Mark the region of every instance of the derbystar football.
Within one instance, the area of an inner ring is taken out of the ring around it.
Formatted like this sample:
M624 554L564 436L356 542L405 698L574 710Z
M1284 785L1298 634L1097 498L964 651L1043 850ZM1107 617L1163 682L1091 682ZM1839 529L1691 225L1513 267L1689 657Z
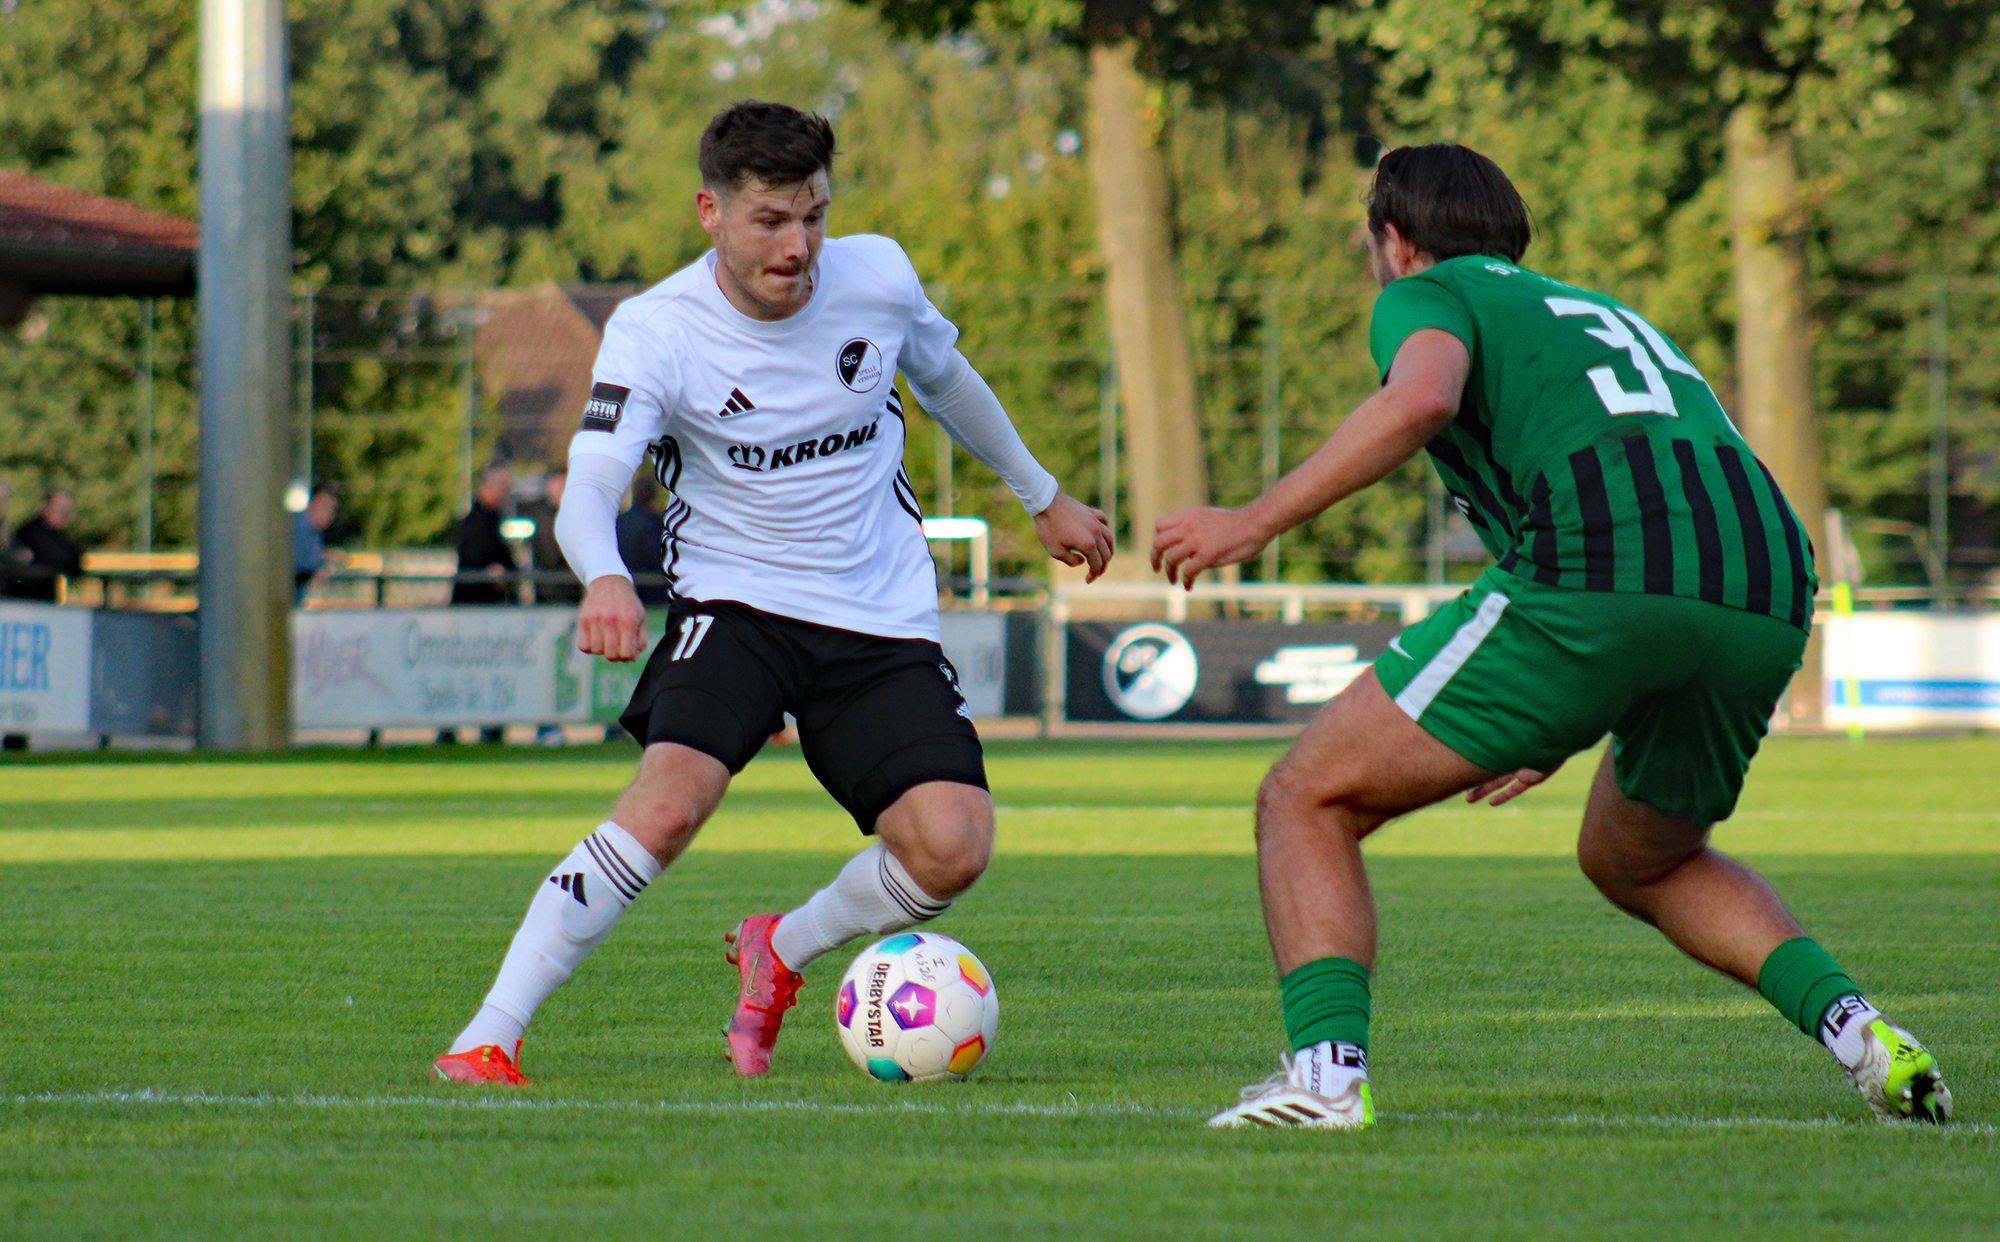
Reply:
M956 940L935 933L911 931L887 937L861 952L846 972L836 997L835 1018L841 1042L855 1064L875 1079L887 1081L957 1080L971 1071L991 1049L996 1034L999 1008L991 977L977 957Z

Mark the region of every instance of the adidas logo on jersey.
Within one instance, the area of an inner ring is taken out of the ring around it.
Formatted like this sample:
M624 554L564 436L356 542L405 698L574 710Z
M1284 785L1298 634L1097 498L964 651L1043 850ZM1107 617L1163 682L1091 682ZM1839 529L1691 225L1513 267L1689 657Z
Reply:
M731 393L724 407L717 412L718 419L726 419L736 414L750 411L756 408L753 402L738 388L734 388Z
M860 447L877 439L880 418L863 427L855 428L844 435L837 433L816 440L810 439L770 449L755 445L733 444L728 447L728 457L733 468L753 472L764 472L830 456L836 453Z
M564 891L570 894L578 903L587 907L589 903L585 893L585 873L577 872L568 874L548 876L548 882L557 885Z

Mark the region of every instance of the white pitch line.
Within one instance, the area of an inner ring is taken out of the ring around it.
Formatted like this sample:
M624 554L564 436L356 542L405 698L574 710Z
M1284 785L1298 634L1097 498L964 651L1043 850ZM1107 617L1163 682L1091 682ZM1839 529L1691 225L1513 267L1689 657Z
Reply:
M630 1101L476 1095L456 1096L398 1095L394 1096L270 1095L171 1092L143 1089L91 1092L42 1092L0 1097L10 1104L72 1104L185 1105L375 1109L402 1108L550 1111L580 1110L675 1114L785 1113L866 1114L914 1113L944 1115L1067 1117L1145 1116L1190 1118L1207 1116L1207 1110L1128 1103L1030 1103L966 1102L954 1104L917 1101L847 1103L792 1100ZM1697 1130L1766 1129L1818 1131L1876 1131L1876 1124L1858 1119L1569 1114L1556 1116L1532 1116L1447 1110L1431 1112L1383 1112L1383 1119L1419 1122ZM1897 1127L1905 1132L1986 1136L2000 1134L2000 1126L1984 1123L1959 1123L1933 1130L1927 1127Z
M19 1094L4 1098L11 1104L144 1104L377 1109L401 1107L549 1111L575 1110L674 1113L791 1112L848 1114L893 1113L1060 1116L1168 1115L1201 1116L1202 1111L1132 1104L1066 1102L1059 1104L973 1102L950 1104L913 1101L874 1103L843 1103L800 1100L628 1101L486 1095L442 1096L406 1095L397 1096L259 1095L142 1090Z

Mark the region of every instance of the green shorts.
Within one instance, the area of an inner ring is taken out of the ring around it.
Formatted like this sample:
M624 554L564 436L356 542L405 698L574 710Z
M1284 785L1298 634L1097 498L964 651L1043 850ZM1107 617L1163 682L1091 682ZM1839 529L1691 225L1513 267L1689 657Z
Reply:
M1495 772L1526 768L1544 771L1611 734L1616 780L1625 795L1671 815L1706 824L1724 819L1733 811L1748 767L1780 696L1800 664L1807 635L1783 619L1683 597L1557 589L1489 568L1465 594L1398 636L1373 666L1384 689L1415 722L1471 762Z

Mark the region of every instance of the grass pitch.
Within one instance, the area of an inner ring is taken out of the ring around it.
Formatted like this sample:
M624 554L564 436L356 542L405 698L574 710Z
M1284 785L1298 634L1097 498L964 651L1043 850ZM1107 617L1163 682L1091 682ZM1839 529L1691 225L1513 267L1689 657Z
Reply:
M1566 858L1589 773L1584 760L1510 809L1441 808L1386 830L1371 847L1384 928L1372 1052L1383 1122L1365 1134L1210 1133L1200 1120L1274 1065L1282 1037L1256 903L1247 804L1277 745L1002 744L991 756L1002 842L993 870L940 926L974 946L994 972L1004 1006L997 1050L970 1082L925 1088L875 1085L848 1066L829 1027L838 956L815 968L766 1081L730 1077L718 1034L734 995L718 934L747 911L792 905L859 843L790 749L772 749L750 767L698 847L649 891L535 1023L524 1057L536 1087L507 1095L428 1082L427 1066L476 1003L538 877L603 814L635 751L314 754L267 762L27 760L0 765L0 1034L0 1237L22 1238L1370 1237L1991 1237L2000 1232L2000 958L2000 740L1772 743L1719 843L1754 860L1876 1000L1938 1049L1958 1097L1961 1124L1941 1132L1876 1126L1823 1053L1737 985L1705 973L1597 898Z

